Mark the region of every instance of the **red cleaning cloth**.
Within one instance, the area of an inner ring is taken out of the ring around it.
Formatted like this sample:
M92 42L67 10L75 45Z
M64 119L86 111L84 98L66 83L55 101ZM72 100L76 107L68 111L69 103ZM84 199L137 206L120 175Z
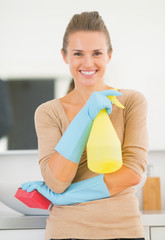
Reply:
M16 191L15 197L25 204L31 208L48 209L51 203L51 202L36 190L31 191L33 192L28 192L23 190L20 188Z

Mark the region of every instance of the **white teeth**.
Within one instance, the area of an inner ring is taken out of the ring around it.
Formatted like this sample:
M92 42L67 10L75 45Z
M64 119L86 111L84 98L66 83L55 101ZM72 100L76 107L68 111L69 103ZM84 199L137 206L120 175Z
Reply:
M91 75L95 73L97 71L82 71L80 72L86 75Z

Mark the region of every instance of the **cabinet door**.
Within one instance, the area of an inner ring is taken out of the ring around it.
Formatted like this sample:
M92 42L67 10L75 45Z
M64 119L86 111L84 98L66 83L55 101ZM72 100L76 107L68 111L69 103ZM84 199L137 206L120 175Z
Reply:
M161 240L165 239L165 226L161 226L163 227L151 227L151 240Z
M149 226L144 226L145 236L145 240L150 240L149 231Z
M45 230L46 229L31 229L27 230L0 230L0 239L4 239L9 240L7 239L18 240L44 240Z

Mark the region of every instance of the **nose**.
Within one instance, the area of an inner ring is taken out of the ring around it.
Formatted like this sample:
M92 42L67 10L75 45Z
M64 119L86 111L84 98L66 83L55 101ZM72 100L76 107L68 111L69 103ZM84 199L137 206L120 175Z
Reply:
M86 69L90 69L94 66L94 62L92 56L88 55L85 55L83 59L83 67Z

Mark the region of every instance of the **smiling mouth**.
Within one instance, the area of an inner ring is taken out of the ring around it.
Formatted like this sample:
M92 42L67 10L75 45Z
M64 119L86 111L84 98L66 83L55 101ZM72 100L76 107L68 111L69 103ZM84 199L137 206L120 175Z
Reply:
M97 70L91 71L86 71L80 70L79 72L85 75L89 76L94 74L98 71Z

